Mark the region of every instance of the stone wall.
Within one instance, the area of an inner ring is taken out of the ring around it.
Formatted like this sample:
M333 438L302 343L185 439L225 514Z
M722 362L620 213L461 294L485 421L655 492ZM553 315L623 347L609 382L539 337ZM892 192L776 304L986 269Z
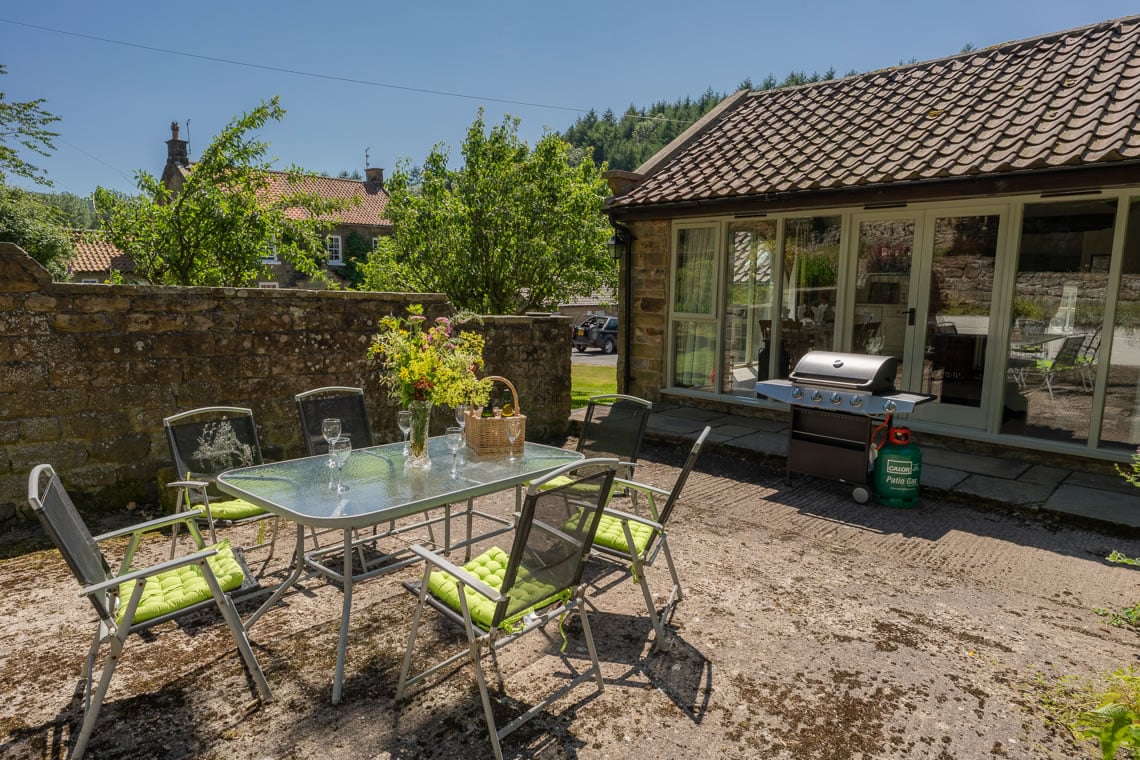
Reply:
M26 501L26 479L32 466L46 462L54 465L82 509L122 509L128 502L153 503L158 499L157 474L171 464L161 425L164 416L203 406L225 404L252 408L267 460L304 453L293 395L326 384L364 387L374 432L380 441L399 440L394 404L379 385L376 364L365 356L379 316L401 312L408 303L424 303L431 315L454 311L441 294L406 294L227 288L180 288L52 283L46 271L15 245L0 242L0 508L0 521L30 516ZM522 410L528 415L527 438L542 441L567 431L570 405L570 359L566 341L569 320L561 317L488 317L485 322L487 373L507 376L518 388ZM433 426L441 431L449 415L440 412Z
M671 223L667 219L628 223L634 237L632 254L622 265L627 266L634 262L631 274L630 313L632 318L631 347L619 346L618 378L623 378L628 363L630 382L623 392L650 400L659 400L661 387L666 383L663 375L666 352L664 342L667 331L668 303L668 278L671 249Z

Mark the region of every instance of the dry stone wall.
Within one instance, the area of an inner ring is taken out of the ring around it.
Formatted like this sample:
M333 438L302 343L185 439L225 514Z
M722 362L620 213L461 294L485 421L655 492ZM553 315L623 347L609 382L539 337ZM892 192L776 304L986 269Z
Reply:
M252 408L267 460L304 453L293 394L324 385L363 386L377 440L398 440L394 404L380 387L376 363L365 356L380 316L402 312L409 303L423 303L433 316L454 311L443 295L223 288L182 288L55 283L39 265L14 244L0 243L0 496L0 522L31 517L26 501L27 476L34 465L52 463L82 510L123 509L129 502L156 503L159 471L171 466L161 423L166 415L218 403ZM535 441L556 438L567 431L570 406L569 320L561 317L488 317L481 328L487 340L487 373L506 376L515 384L528 419L527 438ZM432 426L441 432L450 415L441 410Z

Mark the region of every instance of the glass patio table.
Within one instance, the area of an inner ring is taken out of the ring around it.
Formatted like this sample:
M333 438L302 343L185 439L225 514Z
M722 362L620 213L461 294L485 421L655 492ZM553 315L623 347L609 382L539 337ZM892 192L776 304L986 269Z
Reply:
M413 557L394 559L401 552L385 555L371 567L362 561L360 572L353 571L357 546L392 534L443 522L445 552L461 547L469 548L474 542L510 529L511 521L473 510L473 498L518 487L583 456L577 452L525 441L522 455L511 463L507 454L479 455L467 447L466 460L455 477L450 474L451 456L443 436L429 439L428 449L433 465L430 470L404 470L403 442L353 450L343 470L343 482L349 489L341 494L329 488L328 456L314 456L231 470L217 477L218 489L257 505L298 525L293 572L246 622L248 628L290 588L298 582L307 568L343 585L342 617L331 702L340 702L343 679L353 582L401 568L416 561ZM342 530L342 544L304 552L304 527ZM450 541L451 504L466 501L466 540L453 545ZM445 516L395 529L394 521L443 507ZM472 520L476 515L498 524L499 528L472 538ZM357 529L374 527L389 522L388 532L354 538ZM340 570L325 561L335 555L341 566Z

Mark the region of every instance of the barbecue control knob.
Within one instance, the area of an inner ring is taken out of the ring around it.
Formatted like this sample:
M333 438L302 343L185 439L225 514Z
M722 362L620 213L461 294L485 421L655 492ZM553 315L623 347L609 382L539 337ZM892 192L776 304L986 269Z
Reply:
M796 400L801 400L804 394L802 388L797 387L792 390L792 398Z
M814 402L821 402L823 397L821 391L817 390L812 393L810 398Z
M863 405L863 401L862 397L858 396L854 396L851 400L851 405L857 409Z
M889 413L893 413L896 409L896 403L892 400L887 400L884 404L884 410Z
M837 392L833 392L830 398L831 403L834 405L838 405L842 404L843 398L841 394Z

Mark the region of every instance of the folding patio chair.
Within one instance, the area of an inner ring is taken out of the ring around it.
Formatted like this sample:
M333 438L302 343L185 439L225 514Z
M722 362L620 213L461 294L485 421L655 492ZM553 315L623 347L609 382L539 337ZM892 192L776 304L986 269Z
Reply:
M579 683L593 675L601 692L604 686L585 606L585 584L580 580L618 460L612 458L579 460L533 482L529 487L509 554L494 546L460 567L417 545L411 549L426 562L420 585L408 584L408 588L419 596L395 699L402 699L406 688L468 657L476 676L494 756L502 760L500 740ZM496 725L482 664L483 648L491 654L492 664L498 670L496 651L571 610L578 610L592 666L499 730ZM409 676L412 656L424 609L428 605L465 629L468 647L416 675ZM545 489L541 486L556 477L566 481L565 485Z
M590 397L576 449L588 457L605 457L614 456L627 463L636 463L652 408L652 402L637 397L621 394L609 394Z
M176 511L188 510L200 505L208 525L212 541L217 542L216 521L234 524L269 518L270 514L260 507L241 499L225 496L216 491L214 484L218 475L230 469L262 464L262 457L252 410L240 407L215 406L198 408L167 417L162 421L178 479L166 485L178 489ZM274 520L269 556L274 552L279 518ZM177 539L177 526L172 532L173 539Z
M1040 374L1052 400L1054 396L1054 382L1062 373L1073 372L1077 374L1083 390L1087 391L1091 390L1088 374L1089 362L1083 360L1082 354L1089 336L1082 334L1074 334L1065 338L1053 358L1036 360L1035 373Z
M689 475L712 428L707 425L693 445L676 481L669 491L653 486L618 478L614 481L615 487L623 486L632 493L643 495L647 502L647 516L616 510L608 503L594 539L593 552L629 563L629 572L640 585L656 636L655 649L665 651L670 647L665 632L665 625L682 596L682 590L677 570L668 545L666 526ZM652 566L658 554L663 554L672 580L673 586L659 614L648 584L645 569ZM664 503L659 508L658 501L663 499Z
M321 424L325 418L338 418L341 422L341 434L350 437L354 450L375 445L362 388L356 387L328 386L303 392L295 396L307 451L310 456L328 454L328 444L322 435Z
M35 466L28 480L28 502L77 579L100 620L82 672L84 705L83 721L72 754L76 760L84 754L110 682L128 635L212 604L218 607L236 642L239 651L263 701L270 701L273 695L249 643L247 636L229 593L257 588L243 562L239 551L229 546L228 539L207 547L196 524L197 510L181 513L92 537L56 473L49 464ZM142 569L132 566L142 535L181 522L193 536L197 552ZM131 537L118 571L112 571L98 545L103 540L126 536ZM92 690L95 658L105 642L110 646L97 686Z

